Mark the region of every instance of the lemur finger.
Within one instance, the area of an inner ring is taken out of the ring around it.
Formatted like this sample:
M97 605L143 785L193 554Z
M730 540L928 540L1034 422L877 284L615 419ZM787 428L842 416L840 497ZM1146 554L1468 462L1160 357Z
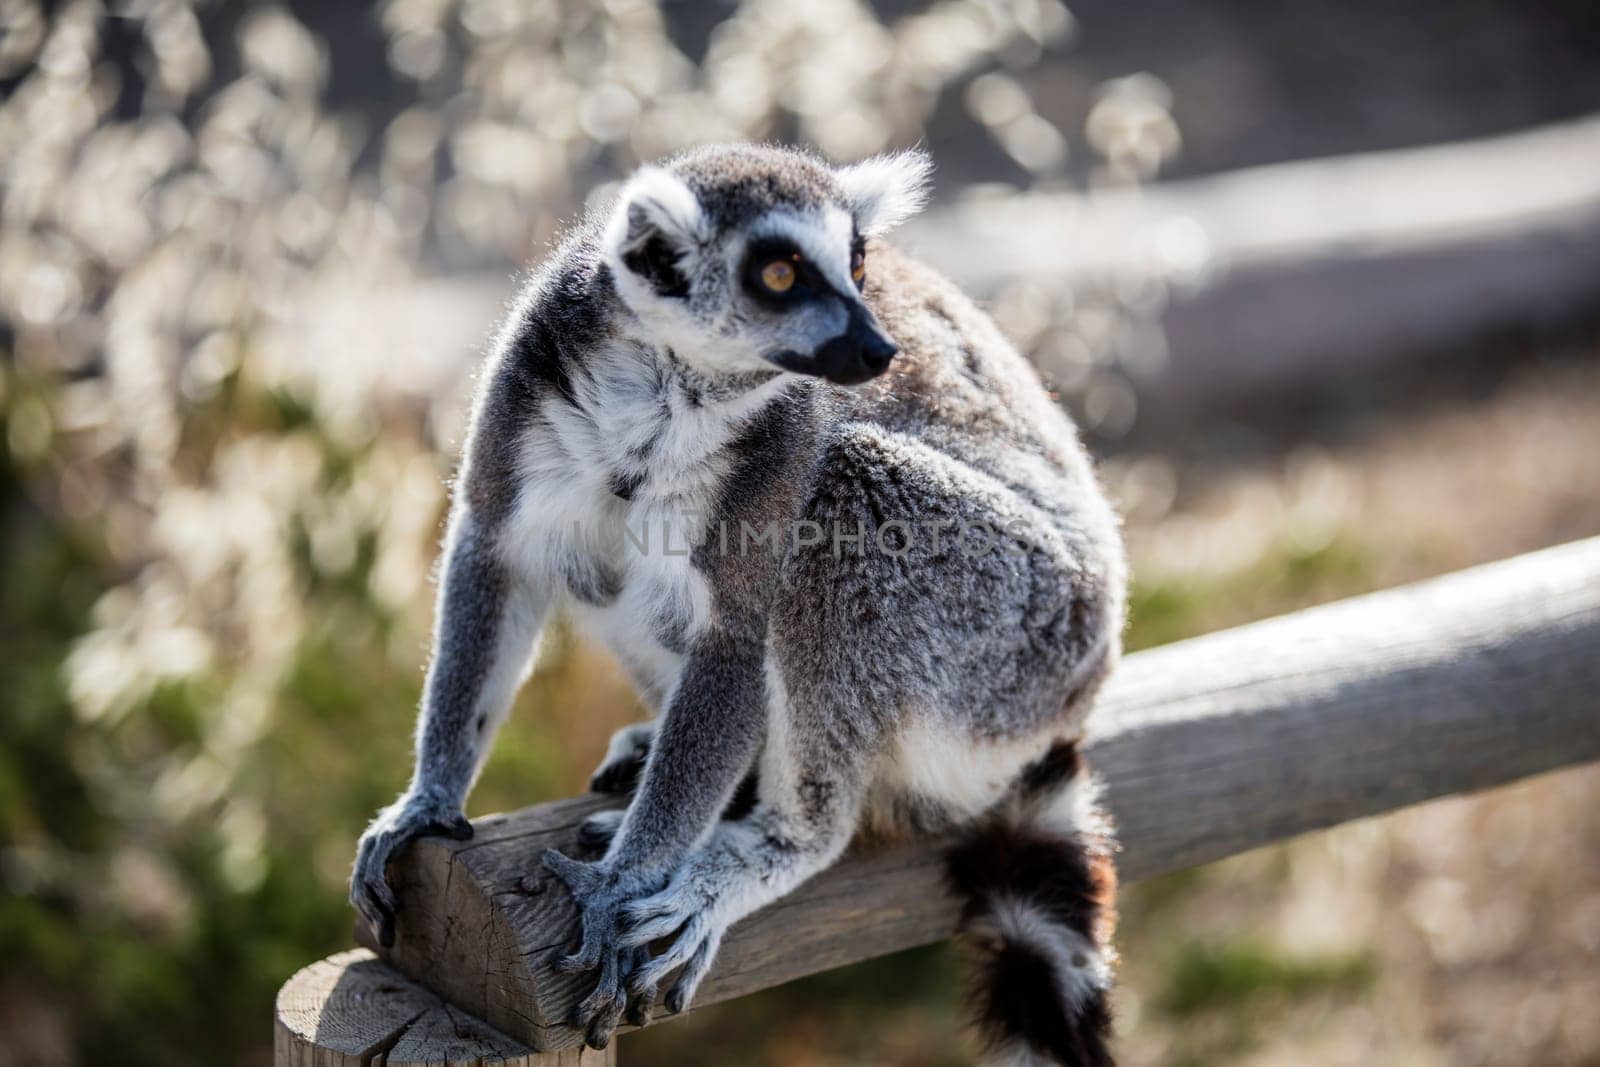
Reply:
M376 867L380 875L383 873L383 864L374 864L380 841L390 836L386 833L369 833L360 839L356 858L352 868L351 885L351 898L354 902L366 883L370 879L372 870Z
M680 924L682 929L665 949L640 968L638 973L641 986L647 983L658 984L672 971L689 959L708 936L708 924L701 917L694 917Z
M615 1032L622 1012L622 1002L619 998L608 1003L604 1010L596 1015L589 1024L585 1036L585 1042L591 1049L600 1050L606 1048Z
M645 945L670 935L685 925L685 917L675 904L661 903L650 907L637 909L632 905L626 906L621 924L622 931L618 942L625 947L636 947Z
M446 818L436 818L429 821L426 826L426 831L431 834L447 836L454 840L463 841L472 839L475 834L471 822L460 812Z
M361 919L375 937L381 933L382 918L381 911L369 903L364 891L359 891L352 896L352 903Z
M626 982L629 998L630 1012L637 1012L648 1020L662 980L672 970L672 966L662 967L657 966L657 959L647 959L631 973Z
M384 913L398 913L402 907L399 897L387 882L381 869L364 874L360 878L360 887L366 898Z
M673 1015L679 1014L687 1009L700 983L708 972L720 942L720 934L713 933L704 939L686 963L677 981L669 991L665 1003L666 1010Z
M612 932L614 917L608 913L603 916L590 906L587 898L603 875L594 865L575 860L553 849L547 849L540 855L543 865L565 885L580 911L580 942L577 950L569 954L556 953L550 963L560 974L591 970L599 964L603 943Z
M559 974L570 974L594 970L600 964L601 940L598 936L592 936L588 928L590 924L585 920L585 928L578 947L571 953L558 952L552 957L551 965Z
M564 884L575 899L579 899L587 891L592 888L601 876L593 864L574 859L552 848L544 851L541 855L541 863Z
M395 938L393 912L381 902L369 888L365 888L355 905L382 947L389 948L393 946Z
M394 917L402 908L401 901L384 879L381 872L375 876L369 874L360 879L360 897L357 901L357 906L364 916L383 947L392 947L394 940Z
M608 917L597 916L591 909L584 908L580 918L580 941L578 947L569 954L557 953L552 960L552 966L559 973L573 973L590 971L601 965L611 922Z
M637 980L644 966L648 964L650 958L648 948L638 948L624 952L624 957L628 962L624 969L627 998L625 1018L630 1025L641 1028L649 1023L658 987L657 983Z
M591 1034L596 1032L596 1023L603 1023L609 1015L610 1027L602 1025L597 1029L608 1039L610 1031L615 1029L616 1020L620 1015L622 1007L622 992L620 978L618 953L611 952L605 954L595 986L589 995L575 1005L569 1021L574 1028L587 1029ZM600 1048L604 1044L592 1046Z

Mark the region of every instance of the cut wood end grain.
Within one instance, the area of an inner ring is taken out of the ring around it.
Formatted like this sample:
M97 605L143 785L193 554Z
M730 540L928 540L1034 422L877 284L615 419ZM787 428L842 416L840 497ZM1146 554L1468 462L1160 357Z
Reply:
M281 989L277 998L274 1043L275 1067L367 1067L377 1063L399 1067L579 1067L580 1055L575 1051L540 1054L455 1007L405 977L364 948L326 958L299 971ZM582 1067L612 1067L614 1055L590 1051L581 1056Z

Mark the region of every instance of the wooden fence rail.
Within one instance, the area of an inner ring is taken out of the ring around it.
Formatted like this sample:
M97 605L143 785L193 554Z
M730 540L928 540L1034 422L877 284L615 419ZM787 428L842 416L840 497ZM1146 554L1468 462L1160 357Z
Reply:
M1132 655L1121 666L1098 702L1088 754L1120 828L1122 876L1131 881L1205 862L1344 821L1600 758L1600 537ZM420 841L394 868L406 905L386 966L365 954L348 954L309 968L286 986L279 1002L279 1063L365 1063L382 1046L396 1064L397 1043L446 1016L455 1018L460 1058L539 1065L574 1062L581 1035L562 1023L585 978L556 975L547 962L570 936L574 917L567 896L544 876L535 858L547 846L570 847L578 821L612 801L582 797L479 820L472 842ZM700 1005L742 996L798 977L949 937L957 911L941 887L940 841L849 854L838 865L733 929L698 997ZM378 997L353 995L377 982L406 1002L379 1020ZM327 1050L354 1048L353 1031L369 1043L367 1058L339 1059ZM609 1054L586 1053L584 1064L608 1062ZM422 1061L451 1062L437 1047ZM392 966L432 993L397 978Z

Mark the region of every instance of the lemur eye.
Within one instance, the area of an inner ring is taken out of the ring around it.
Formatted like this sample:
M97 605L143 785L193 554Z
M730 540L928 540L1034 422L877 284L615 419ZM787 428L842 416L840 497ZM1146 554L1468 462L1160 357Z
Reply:
M784 293L791 289L796 281L797 273L792 263L782 259L775 259L762 266L760 273L760 280L767 289L775 293Z
M865 267L865 255L863 250L854 250L851 255L850 272L852 280L859 286L864 282L866 272Z

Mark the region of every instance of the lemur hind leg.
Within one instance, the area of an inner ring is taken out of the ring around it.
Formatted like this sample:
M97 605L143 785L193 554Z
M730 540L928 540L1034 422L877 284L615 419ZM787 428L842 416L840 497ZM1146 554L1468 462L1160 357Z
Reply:
M1110 832L1073 744L1095 690L1115 657L1122 613L1120 563L1097 544L1105 534L1095 515L1033 506L1030 494L1008 489L979 471L896 437L864 431L847 435L829 468L857 487L854 499L840 491L837 521L849 521L863 505L880 517L908 513L1000 528L1006 536L988 548L918 544L905 557L835 562L835 570L856 579L836 587L840 610L812 629L845 635L835 661L854 664L876 703L902 711L880 756L872 792L924 830L966 826L966 841L950 857L951 886L966 899L965 928L985 958L975 995L998 1062L1053 1062L1074 1067L1109 1065L1107 1003L1113 958L1110 942L1115 881Z

